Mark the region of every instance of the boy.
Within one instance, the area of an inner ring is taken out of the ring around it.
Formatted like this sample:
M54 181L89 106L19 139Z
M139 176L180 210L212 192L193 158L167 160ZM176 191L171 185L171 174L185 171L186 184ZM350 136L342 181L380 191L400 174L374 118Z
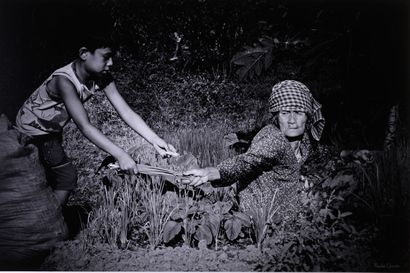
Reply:
M150 143L162 157L166 157L178 155L174 147L167 143L152 131L139 115L132 110L119 93L110 72L112 64L113 47L109 41L98 37L88 37L87 41L79 50L78 58L71 63L55 71L51 75L29 98L20 109L16 118L17 130L31 137L32 141L38 148L40 157L46 169L48 181L61 205L66 204L70 191L76 188L77 178L76 170L62 148L62 136L63 128L68 122L72 118L82 133L93 143L116 158L121 169L134 173L138 172L135 161L122 149L116 145L91 124L83 105L96 91L103 90L108 99L121 117L129 126Z

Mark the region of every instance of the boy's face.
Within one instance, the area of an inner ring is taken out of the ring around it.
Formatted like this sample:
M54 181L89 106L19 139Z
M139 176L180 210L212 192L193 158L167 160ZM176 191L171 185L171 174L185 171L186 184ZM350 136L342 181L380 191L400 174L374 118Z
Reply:
M85 62L86 68L89 73L93 75L98 75L100 74L109 72L110 68L113 64L112 56L113 52L112 52L111 48L105 47L107 48L98 48L93 52L88 51L87 58L85 58Z

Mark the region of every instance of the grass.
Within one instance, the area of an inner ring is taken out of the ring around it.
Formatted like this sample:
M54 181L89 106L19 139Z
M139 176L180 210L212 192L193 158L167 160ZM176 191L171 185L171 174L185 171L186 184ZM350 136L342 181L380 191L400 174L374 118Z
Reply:
M235 154L233 151L224 146L223 139L225 134L229 133L229 127L223 126L226 124L222 124L215 128L203 127L205 128L191 130L185 129L179 130L171 136L167 136L166 138L170 143L175 143L177 150L183 153L192 153L198 160L199 167L204 167L215 166L223 160Z
M148 239L151 249L153 249L160 245L163 241L163 234L165 226L167 222L176 208L171 207L175 198L171 195L164 195L163 193L164 183L161 179L157 177L148 178L140 184L142 185L139 190L140 197L140 201L147 215L145 224L143 224L143 229L147 235Z
M99 191L99 203L94 209L89 216L88 225L90 231L85 237L92 243L96 240L95 235L99 235L99 240L110 245L112 247L126 248L128 241L127 239L130 228L135 224L139 210L139 201L138 191L139 185L134 176L128 176L121 179L112 172L104 181L104 186L103 184Z
M158 73L156 81L144 81L145 87L138 93L132 90L132 82L127 86L124 81L119 83L127 100L147 121L150 126L169 143L173 144L184 157L179 161L158 158L150 145L122 122L112 107L102 94L98 94L92 98L91 104L85 104L92 122L115 143L129 151L137 161L160 167L165 167L179 171L183 171L189 168L214 166L236 153L225 146L223 138L227 133L250 129L259 123L261 110L265 104L266 94L264 90L257 95L259 86L243 88L230 83L225 78L223 82L200 76L187 77L175 75L166 79ZM67 152L73 159L79 171L79 188L70 198L70 204L91 204L94 209L91 214L87 229L83 233L83 238L91 245L101 241L113 247L127 248L132 240L132 232L142 228L151 248L160 245L164 226L172 214L171 200L160 194L163 185L157 179L127 178L119 180L113 174L110 178L113 187L105 187L101 181L107 173L96 175L95 170L107 155L84 138L74 124L70 123L65 129L65 144ZM367 166L356 165L353 176L358 177L361 190L360 198L371 207L375 216L388 215L404 218L408 217L409 174L409 143L402 138L391 150L378 154L374 162ZM292 263L298 259L303 262L301 255L305 255L314 261L318 259L325 264L332 259L318 256L316 250L325 253L338 249L349 253L351 240L349 232L343 231L342 235L333 236L326 226L308 219L299 219L298 225L299 232L289 230L273 233L282 237L271 244L272 248L283 249L282 253L271 254L285 267L279 268L277 264L269 263L267 268L277 270L289 269L306 270L301 267L292 267ZM255 199L253 215L256 243L260 248L267 232L266 228L276 210L272 207L261 208ZM184 224L185 242L192 246L192 236L187 217ZM152 99L149 95L149 90L156 90L154 102L147 103L151 108L145 107L143 98ZM231 87L237 93L237 97L226 97ZM345 256L359 264L359 256L355 258L352 253ZM365 237L370 235L364 229L363 242L368 243ZM306 241L310 248L306 248L300 238ZM400 246L404 251L408 251L408 246ZM341 240L343 246L337 245L337 240ZM343 230L342 225L338 223L338 228ZM318 203L314 209L320 210ZM187 199L185 204L189 210ZM312 265L311 270L316 268Z
M267 235L267 231L269 227L272 223L273 218L280 207L276 206L275 208L276 195L279 189L276 189L270 201L266 204L262 201L265 199L261 196L257 196L260 198L256 198L245 207L243 207L243 211L250 216L252 229L255 237L256 244L258 249L262 250L262 245L263 241Z

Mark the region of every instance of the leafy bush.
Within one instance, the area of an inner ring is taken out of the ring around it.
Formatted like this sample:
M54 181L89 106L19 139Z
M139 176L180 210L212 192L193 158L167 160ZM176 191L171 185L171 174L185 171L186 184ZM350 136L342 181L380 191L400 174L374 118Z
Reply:
M216 78L209 74L195 74L179 73L173 68L158 61L146 62L133 56L125 50L118 59L115 75L119 89L131 106L150 124L156 129L174 130L178 128L196 128L207 124L211 126L219 123L226 124L231 127L236 126L249 126L249 119L255 119L260 108L265 108L266 100L270 93L270 84L258 85L238 85L234 81L222 78Z
M203 70L216 70L223 71L228 68L228 63L235 50L259 33L259 27L258 23L262 18L254 16L255 12L265 14L270 11L277 15L273 18L279 18L287 10L284 6L264 0L253 1L251 4L247 1L196 1L186 0L153 2L145 0L141 1L119 1L105 0L104 8L110 11L114 24L114 32L121 42L132 48L141 56L147 56L153 51L163 53L165 58L169 60L177 54L177 65L190 71ZM180 49L176 53L175 38L175 31L182 39Z
M265 255L271 258L261 266L262 270L287 271L331 271L368 270L373 266L370 258L371 252L369 244L375 233L371 228L357 231L349 217L352 213L347 211L343 212L341 210L344 206L343 192L347 182L349 183L353 177L337 176L330 178L318 187L306 181L305 188L300 197L305 207L300 213L300 218L290 226L273 226L273 233L266 241L264 245Z
M231 60L232 64L239 67L235 72L240 81L247 79L252 79L260 77L262 73L268 70L271 66L273 61L278 61L276 59L279 55L283 55L283 51L288 50L297 51L309 44L309 41L301 40L280 41L276 38L272 38L267 36L258 39L258 44L252 47L248 46L245 46L244 51L239 52L234 55ZM294 53L295 57L298 55Z

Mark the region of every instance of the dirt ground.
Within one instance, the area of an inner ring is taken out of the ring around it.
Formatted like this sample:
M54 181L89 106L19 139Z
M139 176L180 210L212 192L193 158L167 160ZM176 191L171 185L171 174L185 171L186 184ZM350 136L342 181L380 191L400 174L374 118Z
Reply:
M258 266L264 259L263 254L254 246L249 246L245 249L229 249L229 246L217 251L209 249L200 244L198 249L183 246L174 248L170 247L166 247L153 250L139 248L123 250L117 249L112 249L107 245L98 244L90 248L81 248L82 243L78 240L61 242L55 250L46 260L42 265L41 270L50 271L253 271L258 270Z

